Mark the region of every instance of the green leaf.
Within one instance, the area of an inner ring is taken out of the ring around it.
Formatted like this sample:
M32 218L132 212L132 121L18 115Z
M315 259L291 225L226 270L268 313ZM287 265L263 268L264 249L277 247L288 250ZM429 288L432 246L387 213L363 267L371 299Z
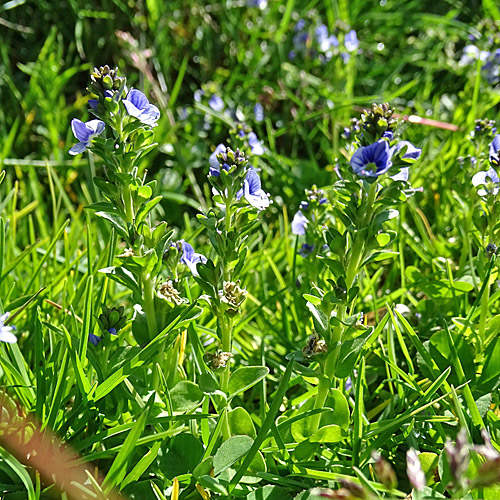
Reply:
M312 443L335 443L341 441L347 437L347 433L343 432L340 426L336 425L328 425L317 430L308 440Z
M192 410L201 404L204 396L198 385L190 381L181 381L174 386L170 391L170 395L174 412L186 412Z
M329 325L328 318L325 313L324 313L319 309L311 302L307 302L307 307L310 311L312 315L314 325L316 330L320 335L329 337Z
M229 411L227 415L228 417L229 427L232 435L246 435L252 438L256 438L256 431L252 419L250 415L243 407L238 407L233 410Z
M342 343L338 360L335 371L335 376L339 378L347 378L351 373L356 363L360 353L367 340L374 330L370 329L354 339L348 340Z
M203 446L199 439L189 433L183 433L175 436L168 442L168 449L158 461L158 465L168 478L173 478L183 474L192 473L197 467L200 462L204 451Z
M221 445L215 454L213 462L214 470L214 475L216 476L230 467L241 458L248 453L254 442L254 440L248 436L244 435L234 436L230 438Z
M233 397L238 394L245 391L253 386L265 377L269 372L269 368L262 366L250 366L246 367L241 367L232 373L230 378L228 390L230 397Z
M152 405L154 400L154 394L150 398L146 407L140 415L134 426L128 434L127 437L121 446L118 454L115 458L102 484L102 488L108 492L115 486L123 480L126 474L127 466L127 462L131 459L136 447L136 443L141 436L144 430L149 414Z
M246 500L282 500L289 497L289 490L280 486L267 485L251 492L247 495Z

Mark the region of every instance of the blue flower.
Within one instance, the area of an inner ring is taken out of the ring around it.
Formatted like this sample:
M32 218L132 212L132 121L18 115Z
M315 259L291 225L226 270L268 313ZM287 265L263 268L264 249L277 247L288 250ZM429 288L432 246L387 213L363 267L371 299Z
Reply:
M269 207L269 195L264 192L261 187L261 182L256 170L250 169L247 174L242 187L236 194L236 199L239 201L243 196L248 203L259 210Z
M252 154L260 156L264 153L264 150L262 144L258 139L255 133L251 131L248 135L248 142L250 146Z
M368 146L358 148L353 155L350 161L354 173L361 176L377 177L387 172L392 167L391 154L388 142L384 140L380 140Z
M73 133L80 142L75 145L69 150L69 154L76 155L84 152L90 145L93 138L101 134L105 127L105 123L102 121L97 119L86 122L85 123L77 119L72 119L71 125Z
M309 207L309 203L306 201L301 201L299 206L300 208L300 210L307 211Z
M122 101L128 113L146 125L155 127L160 115L160 111L154 104L150 104L146 96L140 91L136 89L131 89L126 98Z
M347 51L352 52L357 50L359 46L359 41L355 30L351 30L345 35L344 40L344 45Z
M295 215L292 221L291 225L292 233L296 235L305 235L307 226L309 224L309 220L305 217L301 211L299 210Z
M254 111L255 121L258 123L262 122L264 119L264 112L262 104L258 103L256 103L254 107Z
M215 94L209 98L208 103L210 107L211 108L215 111L218 112L222 112L225 106L224 102L223 101L220 97Z
M338 47L339 43L338 39L333 35L329 36L327 26L321 23L316 29L316 41L319 47L319 50L324 53L330 52L332 48Z
M195 102L201 102L201 100L202 96L206 93L201 89L197 89L194 93L194 98Z
M89 99L88 102L89 106L94 110L97 110L98 105L99 101L98 99ZM105 90L104 96L112 98L114 94L113 91L109 90Z
M421 150L415 147L408 141L401 141L390 149L389 144L386 140L382 139L368 146L358 148L353 155L350 162L355 174L362 176L373 177L377 177L387 172L392 166L392 160L393 155L399 153L403 148L407 148L401 156L402 159L412 162L418 159L421 154ZM403 172L402 176L395 175L396 180L406 180Z
M303 244L299 250L298 252L301 256L305 258L314 250L314 246L313 244L303 243Z
M11 332L16 329L15 326L4 325L11 313L7 312L6 311L0 318L0 341L8 343L16 343L18 338Z
M499 186L500 180L496 171L492 167L487 171L482 171L475 174L472 178L472 183L475 187L480 186L484 186L477 190L480 197L485 197L489 195L497 195L499 191Z
M490 145L489 149L489 153L490 161L495 164L499 164L500 162L500 135L496 135Z
M225 153L227 149L225 145L221 143L216 148L214 152L210 155L209 162L210 167L209 171L209 175L216 177L220 177L220 164L217 155L221 153ZM224 170L228 171L230 167L228 164L223 164Z
M197 268L196 270L196 265L201 262L203 264L207 262L207 258L201 254L195 252L192 246L188 243L183 240L181 240L182 249L183 253L181 257L180 262L184 264L189 268L193 275L198 275Z
M89 342L95 346L99 345L98 344L102 339L103 338L99 336L91 333L88 336L88 342Z

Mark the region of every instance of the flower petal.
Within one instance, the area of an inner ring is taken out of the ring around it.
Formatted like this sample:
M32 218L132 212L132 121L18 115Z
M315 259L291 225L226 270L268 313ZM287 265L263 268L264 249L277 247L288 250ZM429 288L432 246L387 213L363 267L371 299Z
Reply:
M80 141L84 142L88 141L91 132L90 131L87 127L85 123L78 119L73 119L71 122L71 126L74 136Z
M0 341L3 342L10 343L12 344L17 342L17 337L9 331L3 330L1 331L0 332Z
M295 215L291 223L292 233L296 235L305 235L306 231L306 228L309 222L309 220L305 217L301 211L298 211Z
M138 108L130 101L126 99L122 100L122 101L129 115L130 115L137 118L140 114L141 116L142 111Z
M86 150L89 145L89 143L87 142L80 142L75 145L69 150L69 154L74 155L76 155L82 153Z
M149 103L147 98L144 93L139 90L135 89L131 89L128 94L124 102L127 101L131 103L139 110L144 110Z

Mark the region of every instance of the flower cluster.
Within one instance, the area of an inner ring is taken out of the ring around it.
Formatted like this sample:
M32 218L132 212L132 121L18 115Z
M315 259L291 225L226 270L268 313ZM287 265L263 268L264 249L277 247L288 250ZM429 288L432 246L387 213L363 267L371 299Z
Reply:
M125 78L118 76L117 70L104 66L94 70L91 76L91 83L88 88L95 96L89 100L90 111L98 118L85 122L74 118L71 123L73 134L79 142L68 151L72 155L77 155L91 148L93 140L104 132L106 124L110 125L113 131L122 130L130 120L136 120L141 124L150 127L155 127L160 116L160 111L156 106L150 103L145 94L136 89L127 89ZM124 136L117 138L124 140Z
M359 41L355 30L351 29L336 29L335 33L329 32L328 27L319 21L316 25L307 22L301 18L296 24L294 30L293 42L294 48L289 53L289 58L293 60L298 56L307 57L320 60L323 64L339 54L345 64L348 62L351 54L357 52L359 45Z
M500 80L500 48L493 48L489 50L481 50L477 45L468 45L464 48L459 64L461 66L468 66L476 63L477 60L481 61L481 72L484 77L491 84L497 84Z

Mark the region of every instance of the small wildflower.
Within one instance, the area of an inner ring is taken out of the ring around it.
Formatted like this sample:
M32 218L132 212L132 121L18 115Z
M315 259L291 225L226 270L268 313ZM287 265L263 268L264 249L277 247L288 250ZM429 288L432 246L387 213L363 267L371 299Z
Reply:
M251 169L247 173L242 188L236 194L236 198L238 201L243 197L252 206L256 208L260 211L270 206L269 195L262 190L260 178L255 170Z
M85 123L78 119L72 119L71 125L74 136L80 141L69 150L69 154L76 155L84 152L89 147L92 140L103 132L106 124L100 120L91 120Z
M95 346L99 345L98 344L102 339L103 338L99 336L91 333L88 336L88 342L89 342Z
M309 224L309 220L303 215L303 213L299 210L295 215L291 223L292 233L296 235L305 235L307 226Z
M264 154L264 149L262 145L261 141L259 141L255 133L251 131L248 135L248 142L251 149L252 154L259 156L263 154Z
M16 330L16 327L5 324L9 317L11 313L7 312L0 316L0 341L8 343L17 343L17 338L12 332Z
M493 164L498 165L500 162L500 135L496 135L490 145L489 150L489 154L490 160Z
M91 74L91 85L99 92L103 94L107 90L118 90L121 86L125 84L125 78L118 76L118 68L111 68L107 65L100 67L98 69L96 66Z
M144 93L136 89L131 89L127 95L126 99L122 101L128 113L132 116L136 118L144 124L154 127L160 116L160 112L156 105L150 104Z
M419 491L423 489L426 485L426 480L425 475L422 469L421 463L414 449L410 448L407 452L406 456L407 462L407 475L410 482L415 489Z
M262 104L258 103L256 103L254 107L254 111L255 121L258 123L262 122L264 119L264 110Z
M499 186L500 180L496 171L492 167L487 171L481 171L475 174L472 178L472 184L476 187L480 186L477 192L479 196L483 197L492 196L496 196L499 191Z
M157 291L157 296L160 298L177 305L181 305L186 301L181 296L178 290L175 288L172 280L168 280L162 283L159 287Z
M222 153L226 153L227 149L225 145L221 143L216 148L214 152L210 156L209 161L210 169L208 174L212 176L219 177L220 175L220 163L218 157L218 155ZM228 171L230 167L227 163L222 164L224 170Z
M193 275L198 275L196 267L198 263L207 263L207 258L201 254L195 253L193 247L188 243L183 240L181 240L182 249L183 253L181 257L180 262L184 264L189 268Z
M380 140L370 145L363 147L359 147L355 152L350 161L354 173L361 176L377 177L385 173L391 168L392 164L390 150L388 142L385 140Z
M224 102L220 97L215 94L209 98L208 103L211 109L212 109L217 112L222 112L225 106Z
M491 256L496 255L498 249L496 245L492 243L489 243L486 248L485 251L489 257L493 257Z
M90 99L89 98L88 103L92 110L96 111L99 103L99 100L97 99ZM105 99L107 97L111 98L114 96L114 92L110 90L105 90L104 95Z
M347 51L350 52L356 51L359 47L359 41L355 30L351 30L345 35L344 40L344 45Z
M301 247L298 251L299 255L300 255L304 258L305 258L314 250L314 246L313 244L303 243L303 245Z

